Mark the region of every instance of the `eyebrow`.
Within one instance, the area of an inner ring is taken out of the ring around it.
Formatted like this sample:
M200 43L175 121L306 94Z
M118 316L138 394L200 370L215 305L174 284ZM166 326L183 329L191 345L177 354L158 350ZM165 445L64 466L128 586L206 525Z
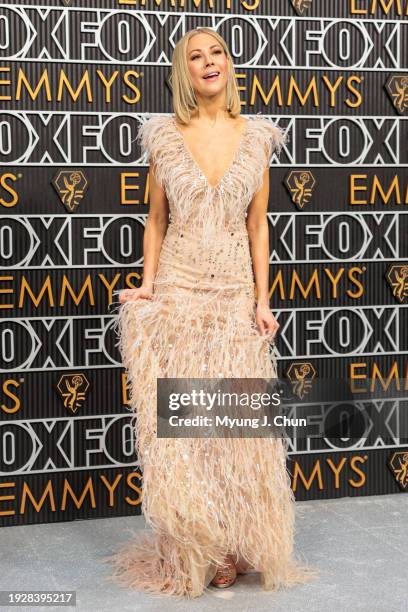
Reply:
M218 44L213 44L215 45L211 45L210 48L216 47L219 46L219 47L222 45ZM188 53L192 53L194 51L201 51L201 49L194 49L192 50Z

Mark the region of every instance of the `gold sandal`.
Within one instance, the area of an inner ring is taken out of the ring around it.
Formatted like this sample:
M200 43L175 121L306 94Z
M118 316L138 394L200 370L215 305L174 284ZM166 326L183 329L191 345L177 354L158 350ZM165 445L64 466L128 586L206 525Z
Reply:
M212 578L211 584L217 588L226 588L232 586L235 582L237 577L237 573L234 562L229 559L227 567L222 567L218 569L213 579Z

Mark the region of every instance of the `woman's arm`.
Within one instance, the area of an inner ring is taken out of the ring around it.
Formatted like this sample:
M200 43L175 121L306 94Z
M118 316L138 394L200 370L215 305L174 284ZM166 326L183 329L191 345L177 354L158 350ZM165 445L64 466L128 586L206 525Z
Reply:
M267 216L269 193L269 165L265 170L263 177L263 183L261 188L254 196L247 211L247 217L246 224L249 238L252 262L257 293L257 309L256 318L258 326L262 335L266 333L275 335L279 325L269 309L269 232Z
M169 221L169 207L167 198L164 190L156 180L154 173L154 165L150 165L149 170L149 194L150 208L145 228L143 242L144 264L143 279L142 286L152 291L153 287L153 282L156 274L162 243L166 233Z
M252 261L257 291L257 303L269 306L269 233L267 215L269 192L269 166L265 171L263 177L263 183L261 188L254 196L247 211L247 217L246 224L248 232L250 244Z
M167 230L169 219L169 206L165 192L156 179L154 175L154 165L150 165L149 172L149 195L150 207L144 232L143 244L144 262L143 280L141 286L135 289L124 289L119 292L119 302L133 301L142 298L146 298L151 299L153 294L153 282L156 274L160 252L163 240Z

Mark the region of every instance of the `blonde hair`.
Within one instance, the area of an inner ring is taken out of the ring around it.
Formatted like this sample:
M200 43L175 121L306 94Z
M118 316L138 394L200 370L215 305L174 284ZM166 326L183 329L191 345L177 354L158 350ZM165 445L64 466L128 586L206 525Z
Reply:
M197 101L191 81L187 63L187 46L190 39L195 35L201 33L206 33L214 37L223 49L227 57L229 66L226 88L226 95L227 109L231 116L235 117L239 115L241 110L241 105L232 58L225 40L216 32L212 29L207 27L199 27L186 32L183 36L177 43L173 52L171 73L169 79L169 83L172 89L173 99L173 106L174 112L178 121L184 124L188 124L191 118L191 113L198 108Z

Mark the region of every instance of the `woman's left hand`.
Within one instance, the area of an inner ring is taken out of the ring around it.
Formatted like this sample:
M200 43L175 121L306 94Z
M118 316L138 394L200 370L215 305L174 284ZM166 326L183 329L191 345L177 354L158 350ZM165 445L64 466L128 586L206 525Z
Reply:
M256 321L261 335L266 335L271 336L271 340L275 340L274 339L280 326L270 309L267 305L258 304L256 310Z

